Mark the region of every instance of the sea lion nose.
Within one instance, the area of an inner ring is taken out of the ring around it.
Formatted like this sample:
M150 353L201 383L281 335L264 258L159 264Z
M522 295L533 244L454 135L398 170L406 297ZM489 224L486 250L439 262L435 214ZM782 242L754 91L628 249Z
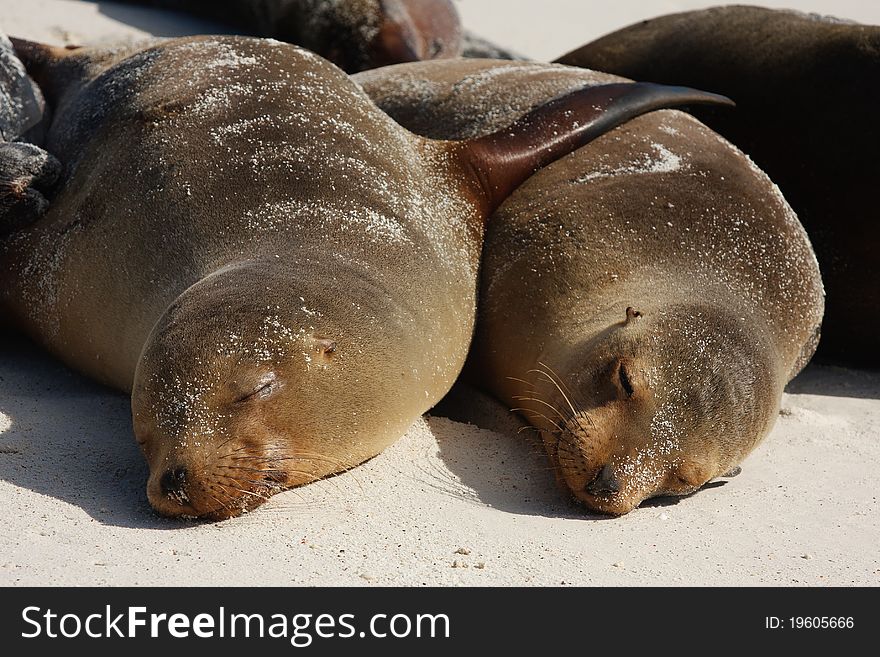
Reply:
M187 482L187 471L185 467L179 467L165 471L160 479L160 489L164 495L182 500L186 498L185 490Z
M620 492L621 488L620 482L615 476L614 472L610 464L606 464L599 472L593 480L586 486L586 492L595 495L600 495Z

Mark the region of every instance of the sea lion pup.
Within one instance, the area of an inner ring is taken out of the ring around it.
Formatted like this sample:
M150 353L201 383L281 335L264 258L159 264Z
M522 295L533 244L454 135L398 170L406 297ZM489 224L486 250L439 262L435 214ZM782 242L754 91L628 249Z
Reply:
M170 39L141 49L67 51L16 41L17 51L55 110L46 145L65 165L63 186L43 219L9 239L0 258L0 311L71 366L111 386L131 392L134 430L151 469L147 490L151 504L163 514L225 518L252 507L280 488L298 485L353 466L377 454L447 392L464 364L473 328L478 265L484 219L513 188L537 168L626 119L654 107L715 97L688 90L628 84L581 90L539 108L499 134L461 143L432 141L410 134L377 108L340 69L304 49L275 41L239 37Z
M213 0L121 0L130 4L148 5L181 11L222 21L258 36L275 38L302 46L330 60L348 72L355 72L391 64L432 59L457 57L462 51L462 32L458 15L451 0L276 0L217 2Z
M775 186L741 152L686 113L660 110L635 119L536 173L512 194L493 215L485 237L476 335L471 352L471 369L487 389L537 426L561 482L593 511L624 515L649 496L691 494L713 478L730 473L773 427L784 385L806 364L815 346L823 308L821 279L807 236ZM579 69L542 64L460 60L395 66L354 77L379 105L412 130L439 138L472 138L511 121L551 97L582 85L618 82L622 79Z
M880 175L880 122L877 118L880 90L880 27L854 24L819 16L744 6L731 6L677 14L646 21L615 32L560 58L560 62L655 82L694 85L731 96L738 104L737 111L728 113L695 112L696 116L744 150L778 184L812 239L827 290L827 305L818 357L859 367L880 367L880 268L876 267L880 228L875 192Z
M43 119L46 110L45 102L39 89L27 75L23 66L16 56L11 43L5 35L0 34L0 238L5 235L33 221L45 211L48 205L43 193L50 191L60 169L56 159L34 144L17 142L22 138L37 138L36 129Z

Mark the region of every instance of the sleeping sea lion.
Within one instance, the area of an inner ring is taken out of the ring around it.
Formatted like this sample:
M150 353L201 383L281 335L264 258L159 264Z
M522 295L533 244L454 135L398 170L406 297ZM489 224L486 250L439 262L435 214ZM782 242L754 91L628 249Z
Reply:
M472 377L538 428L557 477L574 496L595 511L624 515L650 496L692 494L714 477L736 474L739 464L773 427L785 384L807 363L815 347L823 310L822 282L807 235L775 185L742 152L686 113L660 110L632 120L536 173L514 192L493 215L485 237L476 334L470 357ZM514 120L549 98L587 84L621 83L621 78L576 68L542 64L462 60L401 65L359 74L354 78L378 105L415 132L438 139L476 138Z

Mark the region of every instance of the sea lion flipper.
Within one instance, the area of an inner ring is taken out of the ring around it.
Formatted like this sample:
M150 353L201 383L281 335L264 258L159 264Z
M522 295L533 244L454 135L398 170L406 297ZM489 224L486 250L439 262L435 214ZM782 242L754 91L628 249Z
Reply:
M45 102L39 88L27 74L21 61L16 55L13 45L5 35L0 34L0 140L15 140L41 122L45 113Z
M49 204L47 197L51 192L59 176L61 166L57 159L44 150L32 144L12 142L13 143L0 143L0 236L10 233L35 221L45 213Z
M655 110L693 104L734 105L733 101L723 96L689 88L645 83L613 83L589 86L559 97L531 111L507 128L463 143L463 167L475 178L483 197L488 215L517 187L536 171L575 150L616 127L638 116Z

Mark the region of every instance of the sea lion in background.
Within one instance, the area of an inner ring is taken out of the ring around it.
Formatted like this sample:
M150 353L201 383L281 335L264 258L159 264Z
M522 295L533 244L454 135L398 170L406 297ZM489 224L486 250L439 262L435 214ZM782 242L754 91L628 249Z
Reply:
M134 430L151 469L146 493L162 514L224 518L253 507L273 492L349 468L377 454L446 393L464 364L473 329L478 264L485 218L516 185L541 166L638 113L673 103L718 99L692 90L628 84L585 89L547 104L496 135L461 143L429 141L405 130L377 108L341 70L307 50L270 40L238 37L192 37L118 50L64 50L15 41L19 55L55 110L46 145L65 165L63 186L44 218L8 239L0 252L0 311L72 367L132 395Z
M328 59L350 73L396 63L442 58L458 57L462 48L462 33L458 15L451 0L234 0L230 2L218 2L214 0L120 0L129 4L147 5L181 11L221 21L258 36L273 38L302 46Z
M465 29L463 36L461 56L467 58L472 58L504 60L526 60L527 58L513 51L498 45Z
M17 142L19 138L39 139L38 127L43 120L46 111L44 99L37 85L28 77L22 64L15 54L11 43L5 35L0 34L0 238L34 220L44 212L48 205L43 193L50 190L60 170L57 160L34 144Z
M698 86L730 96L738 103L736 112L716 113L698 110L696 116L744 150L778 184L812 239L827 290L827 305L818 357L858 367L880 367L880 269L877 265L877 249L880 244L880 214L876 200L876 187L880 178L880 122L877 117L880 100L880 28L794 12L733 5L666 16L617 31L558 59L561 63L601 70L641 80Z
M498 398L521 411L540 432L552 463L563 485L593 510L623 515L651 496L691 494L714 477L737 473L739 463L773 427L784 386L808 362L817 341L824 299L819 271L806 234L774 184L737 149L686 113L659 110L629 122L534 174L501 205L489 223L484 245L477 327L468 369ZM549 98L583 85L621 82L621 78L580 69L542 64L459 60L394 66L353 76L377 104L410 129L433 138L473 138L499 128Z

